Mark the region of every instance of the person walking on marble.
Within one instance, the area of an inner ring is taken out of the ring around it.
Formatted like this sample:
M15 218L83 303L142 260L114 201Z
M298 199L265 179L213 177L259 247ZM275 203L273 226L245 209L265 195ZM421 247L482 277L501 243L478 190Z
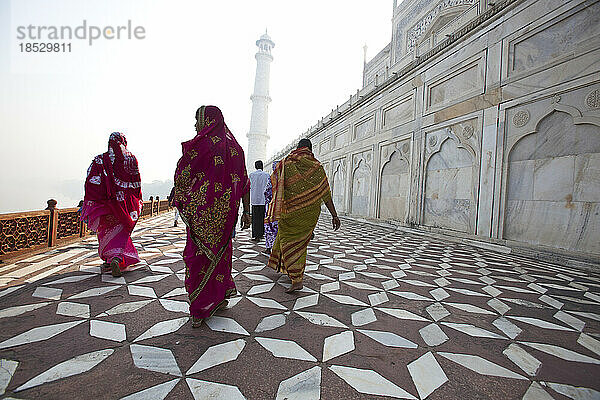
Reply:
M302 281L306 262L307 247L317 223L321 210L321 203L324 202L332 216L333 229L338 230L341 224L334 206L326 174L322 166L312 153L312 144L309 139L301 139L296 149L281 161L273 173L276 177L273 188L273 195L268 212L268 220L278 221L278 231L268 264L272 268L278 271L287 273L291 280L291 286L286 292L290 293L303 287Z
M243 150L227 127L220 109L215 106L202 106L196 112L196 135L192 140L182 143L183 156L178 161L174 179L175 185L174 204L187 228L187 240L183 255L186 267L184 284L189 296L190 310L190 318L193 327L199 327L203 321L221 308L227 306L227 299L237 293L232 274L232 237L238 214L240 199L243 204L243 229L250 227L249 198L250 182L247 176Z
M173 207L173 202L175 194L175 187L173 187L167 199L168 199L169 206ZM174 208L174 225L172 226L177 227L178 225L179 215L179 211L175 206Z
M274 172L271 175L264 192L266 208L267 208L267 215L264 221L264 229L265 245L266 249L265 253L270 255L278 230L277 225L277 221L272 220L268 217L268 213L269 203L271 202L272 198L274 183L276 180L276 176ZM274 161L272 165L273 172L274 170L275 172L278 161Z
M252 240L258 242L263 238L264 234L265 202L265 194L264 196L265 189L270 178L269 174L263 171L263 162L259 160L255 162L256 171L255 171L250 174L250 199L252 207Z
M85 194L80 216L81 221L87 220L89 229L97 232L99 247L98 252L105 268L110 267L113 277L119 277L128 266L139 262L140 259L131 239L131 234L140 216L143 203L141 189L141 180L136 157L127 148L127 141L124 134L114 131L110 136L108 146L108 151L95 157L88 170L85 185Z

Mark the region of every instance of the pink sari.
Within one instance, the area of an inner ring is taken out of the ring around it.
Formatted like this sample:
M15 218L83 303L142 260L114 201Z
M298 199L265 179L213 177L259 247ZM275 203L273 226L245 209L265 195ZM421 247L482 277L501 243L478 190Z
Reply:
M142 206L141 183L137 160L126 148L127 143L124 134L115 132L110 135L108 151L95 157L88 170L85 186L85 193L84 202L81 212L81 220L88 220L88 227L97 232L99 247L98 251L101 259L108 263L115 257L120 259L120 269L124 271L128 266L140 262L138 254L130 238L131 233L140 215Z
M203 106L196 113L198 132L195 138L182 144L183 154L178 163L174 179L175 185L175 197L173 203L178 209L187 227L187 242L183 255L186 266L185 286L189 296L191 317L195 321L202 320L212 315L226 299L236 294L235 284L231 275L232 261L232 244L231 239L237 217L240 198L249 191L250 183L246 171L243 150L225 124L221 111L215 106Z

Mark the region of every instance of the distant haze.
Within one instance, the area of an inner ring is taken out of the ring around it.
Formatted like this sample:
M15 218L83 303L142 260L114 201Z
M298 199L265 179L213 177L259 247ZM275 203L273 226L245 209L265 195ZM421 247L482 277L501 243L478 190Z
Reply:
M363 44L369 45L368 57L372 57L391 40L392 1L272 1L122 0L85 1L77 0L15 0L0 2L0 193L0 212L12 212L45 208L46 199L55 198L61 207L74 207L83 196L83 180L92 158L106 150L108 137L113 130L126 133L130 149L139 160L144 196L166 196L171 188L175 165L181 153L181 142L194 136L194 112L201 104L215 104L221 108L227 123L241 145L245 148L251 108L250 96L254 85L256 41L266 28L275 43L270 83L269 134L268 155L276 152L355 92L362 84ZM78 26L85 20L87 24L101 27L131 24L144 27L144 39L95 40L90 46L87 40L71 40L72 53L22 53L17 33L18 26Z

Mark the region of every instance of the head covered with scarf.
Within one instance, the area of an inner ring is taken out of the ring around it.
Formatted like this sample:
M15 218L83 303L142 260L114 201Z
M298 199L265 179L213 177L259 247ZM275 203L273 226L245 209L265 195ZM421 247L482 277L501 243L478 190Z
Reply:
M119 132L112 132L109 139L107 152L95 157L88 171L85 186L84 208L82 210L82 218L86 218L96 205L103 205L108 207L114 216L127 226L133 227L139 217L142 202L141 181L137 159L127 148L127 141L124 134Z

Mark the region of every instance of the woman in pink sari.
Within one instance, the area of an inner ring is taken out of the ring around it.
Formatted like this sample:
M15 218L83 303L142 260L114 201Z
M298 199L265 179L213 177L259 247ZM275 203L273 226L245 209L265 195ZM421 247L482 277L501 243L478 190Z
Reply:
M136 157L127 150L127 142L123 133L115 132L110 135L108 147L108 151L95 157L88 170L85 186L85 193L84 202L81 212L81 220L88 220L88 227L97 233L99 244L99 257L104 260L104 267L110 266L113 276L118 277L125 268L140 261L137 251L134 246L130 236L141 212L142 204L141 181Z
M203 106L196 111L196 135L192 140L182 143L183 154L178 163L174 178L175 186L174 206L178 209L187 229L187 242L183 255L186 266L185 286L189 296L191 326L197 327L217 310L227 305L227 298L236 294L236 288L231 274L232 262L232 236L237 218L240 200L243 200L244 213L242 219L244 229L250 225L249 206L249 193L250 183L246 170L243 150L225 124L221 111L216 106Z

